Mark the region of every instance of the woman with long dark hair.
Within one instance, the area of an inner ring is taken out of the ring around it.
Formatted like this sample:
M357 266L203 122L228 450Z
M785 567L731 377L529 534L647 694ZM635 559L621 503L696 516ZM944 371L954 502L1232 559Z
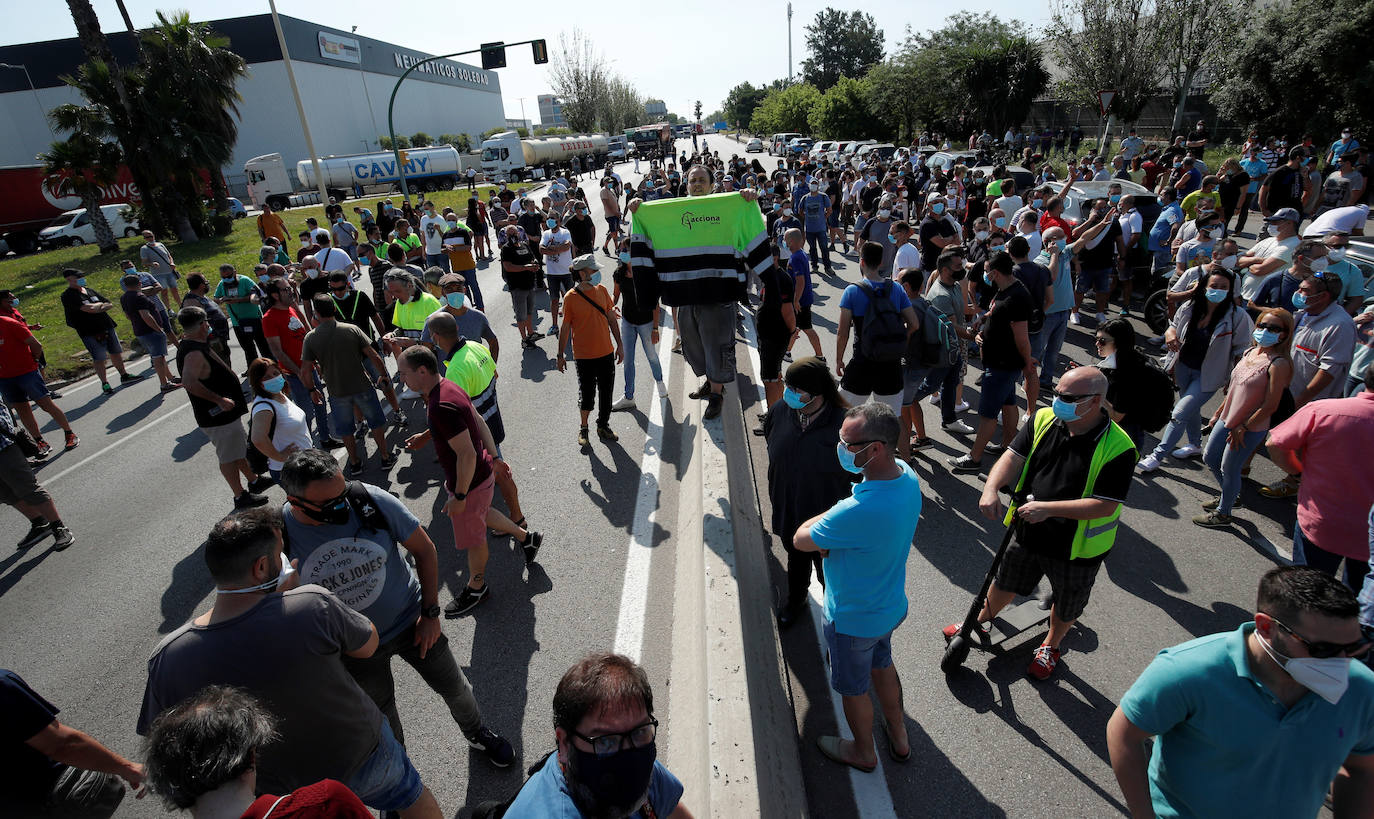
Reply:
M488 237L487 221L482 212L481 204L476 196L470 196L467 205L467 214L465 222L474 237L474 250L479 257L484 256L488 259L492 258Z
M1131 438L1139 451L1145 432L1140 418L1147 408L1161 401L1160 396L1147 395L1146 391L1156 383L1149 378L1147 371L1150 367L1145 356L1136 348L1136 333L1128 319L1113 318L1100 325L1094 335L1094 345L1099 360L1096 365L1108 379L1107 403L1110 416Z

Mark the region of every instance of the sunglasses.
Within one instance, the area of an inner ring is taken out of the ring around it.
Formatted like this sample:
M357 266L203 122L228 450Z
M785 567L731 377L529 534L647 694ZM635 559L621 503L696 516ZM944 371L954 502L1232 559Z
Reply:
M1273 618L1275 623L1284 631L1302 643L1313 658L1324 659L1340 656L1352 657L1365 653L1374 642L1374 627L1361 626L1362 636L1359 640L1349 643L1342 644L1323 641L1310 641L1293 630L1277 618Z
M1287 329L1283 326L1278 324L1270 324L1262 323L1256 325L1259 329L1270 330L1276 332L1283 332Z
M1105 344L1113 342L1113 339L1110 337L1095 337L1094 342L1095 346L1101 346Z
M1090 398L1096 397L1096 394L1074 394L1064 393L1057 390L1052 394L1061 400L1070 403L1077 403Z

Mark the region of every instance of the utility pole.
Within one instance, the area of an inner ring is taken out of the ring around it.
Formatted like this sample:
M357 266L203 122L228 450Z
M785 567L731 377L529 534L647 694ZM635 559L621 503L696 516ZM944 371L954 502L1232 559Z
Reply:
M56 140L56 134L48 117L46 109L44 109L26 64L16 64L0 63L0 69L18 69L23 71L25 75L39 112L41 118L44 122L54 139Z
M791 1L787 6L788 36L788 60L787 83L790 86L793 74L792 69L792 19L793 13Z
M361 43L359 43L359 68L360 80L364 91L365 97L369 110L372 126L373 139L380 134L370 96L362 63L362 50ZM351 32L356 34L358 26L354 25L351 28ZM365 152L370 149L370 140L365 147Z
M520 102L521 118L522 122L525 121L525 110L524 112L523 102L525 98L521 97L522 98L518 98L519 104Z
M269 0L270 9L289 84L295 103L302 128L303 134L311 160L317 188L320 194L320 205L325 206L328 202L328 195L319 160L313 141L292 66L289 52L275 4L275 0Z

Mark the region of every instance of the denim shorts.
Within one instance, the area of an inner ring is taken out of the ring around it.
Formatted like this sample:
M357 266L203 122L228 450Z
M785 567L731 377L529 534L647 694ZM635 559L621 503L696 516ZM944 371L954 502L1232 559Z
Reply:
M101 336L80 336L82 342L95 361L104 361L111 355L121 354L123 350L115 330L111 328Z
M142 346L150 357L158 357L165 358L168 351L168 344L167 337L161 333L149 333L136 336Z
M550 298L556 298L562 295L570 292L573 288L573 275L547 274L546 279L549 294Z
M1022 378L1022 372L1017 370L1005 370L989 368L985 371L978 404L978 413L981 418L997 420L1003 407L1015 404L1015 396L1016 386Z
M396 739L387 720L382 718L378 745L371 755L345 783L367 807L382 811L404 810L416 803L423 793L424 786L405 749Z
M340 433L353 431L355 424L353 411L355 407L360 410L370 430L375 430L385 426L385 417L375 391L370 388L362 392L350 395L329 395L330 416L332 428Z
M870 676L872 671L892 666L891 636L896 627L877 637L858 637L838 633L833 622L827 619L824 623L823 629L829 653L832 688L842 696L864 696L870 688Z
M20 404L26 402L43 400L48 394L48 389L38 369L23 375L0 379L0 399L9 404Z
M155 273L151 274L163 288L170 290L177 287L178 275L174 272L168 273Z
M1077 293L1098 293L1107 292L1110 287L1112 268L1090 269L1081 269L1077 283Z

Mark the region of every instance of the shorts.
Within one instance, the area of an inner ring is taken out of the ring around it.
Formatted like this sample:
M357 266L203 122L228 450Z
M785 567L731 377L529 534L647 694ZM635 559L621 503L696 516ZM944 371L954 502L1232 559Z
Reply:
M1005 406L1014 406L1016 386L1022 380L1023 372L1015 370L1005 370L989 368L985 371L978 404L978 413L981 418L996 420Z
M167 337L162 333L150 333L138 335L136 337L148 355L154 358L165 358L168 351L168 344Z
M546 274L546 279L549 295L551 299L558 298L563 294L570 292L573 288L573 275L562 275Z
M81 335L80 338L87 350L95 361L105 361L112 355L118 355L122 353L122 347L115 330L111 328L102 334L93 336Z
M13 443L0 450L0 504L13 505L17 502L25 502L34 507L50 500L50 495L37 481L35 473L18 445Z
M1111 268L1091 269L1084 268L1080 272L1077 284L1077 293L1104 293L1110 289Z
M23 375L0 379L0 397L6 404L20 404L32 401L36 402L48 396L48 389L39 371L35 370Z
M781 380L781 368L788 341L787 337L772 338L765 336L760 336L758 340L758 348L760 360L760 376L763 381L770 382Z
M370 358L365 356L362 362L363 367L368 376L374 383L379 379L382 374Z
M904 383L902 399L902 407L910 406L939 390L944 376L949 371L946 367L925 367L919 366L914 368L903 368ZM937 370L941 377L931 385L930 389L922 392L921 387L933 373L937 373Z
M808 330L813 329L812 309L810 305L801 305L796 312L796 326L798 330Z
M862 396L873 394L880 396L900 395L903 390L903 380L901 361L883 362L876 362L856 356L847 364L840 385L843 390L855 395Z
M1048 556L1028 549L1017 540L1010 545L1000 565L995 579L998 587L1004 591L1024 596L1032 594L1042 577L1048 578L1051 588L1055 615L1062 621L1069 622L1077 620L1086 608L1094 582L1104 558L1074 560Z
M201 429L213 445L219 464L230 464L246 457L247 453L248 439L243 423L237 419L229 423L211 427L201 427Z
M613 233L617 233L620 231L621 223L621 216L608 215L606 216L607 230L608 234Z
M832 208L827 218L827 226L831 228L836 228L840 226L840 215L838 210Z
M833 622L826 618L823 629L829 654L831 687L842 696L865 696L869 690L872 671L892 666L891 636L896 627L877 637L859 637L838 633Z
M464 551L474 545L485 544L486 534L485 517L494 496L494 474L491 474L479 485L470 489L466 496L466 503L462 512L450 516L456 550Z
M387 720L382 718L377 748L344 783L367 807L383 811L398 811L407 809L418 801L423 793L424 786L405 749L396 739Z
M331 427L338 432L351 434L356 425L353 411L355 407L361 411L370 431L375 431L385 425L385 417L375 391L370 388L362 392L348 395L337 395L330 393L328 398L330 409Z
M179 278L178 273L172 272L170 273L153 273L151 274L163 288L170 290L177 287L177 282Z
M536 309L533 289L527 290L510 289L510 293L516 323L527 321L533 317Z

